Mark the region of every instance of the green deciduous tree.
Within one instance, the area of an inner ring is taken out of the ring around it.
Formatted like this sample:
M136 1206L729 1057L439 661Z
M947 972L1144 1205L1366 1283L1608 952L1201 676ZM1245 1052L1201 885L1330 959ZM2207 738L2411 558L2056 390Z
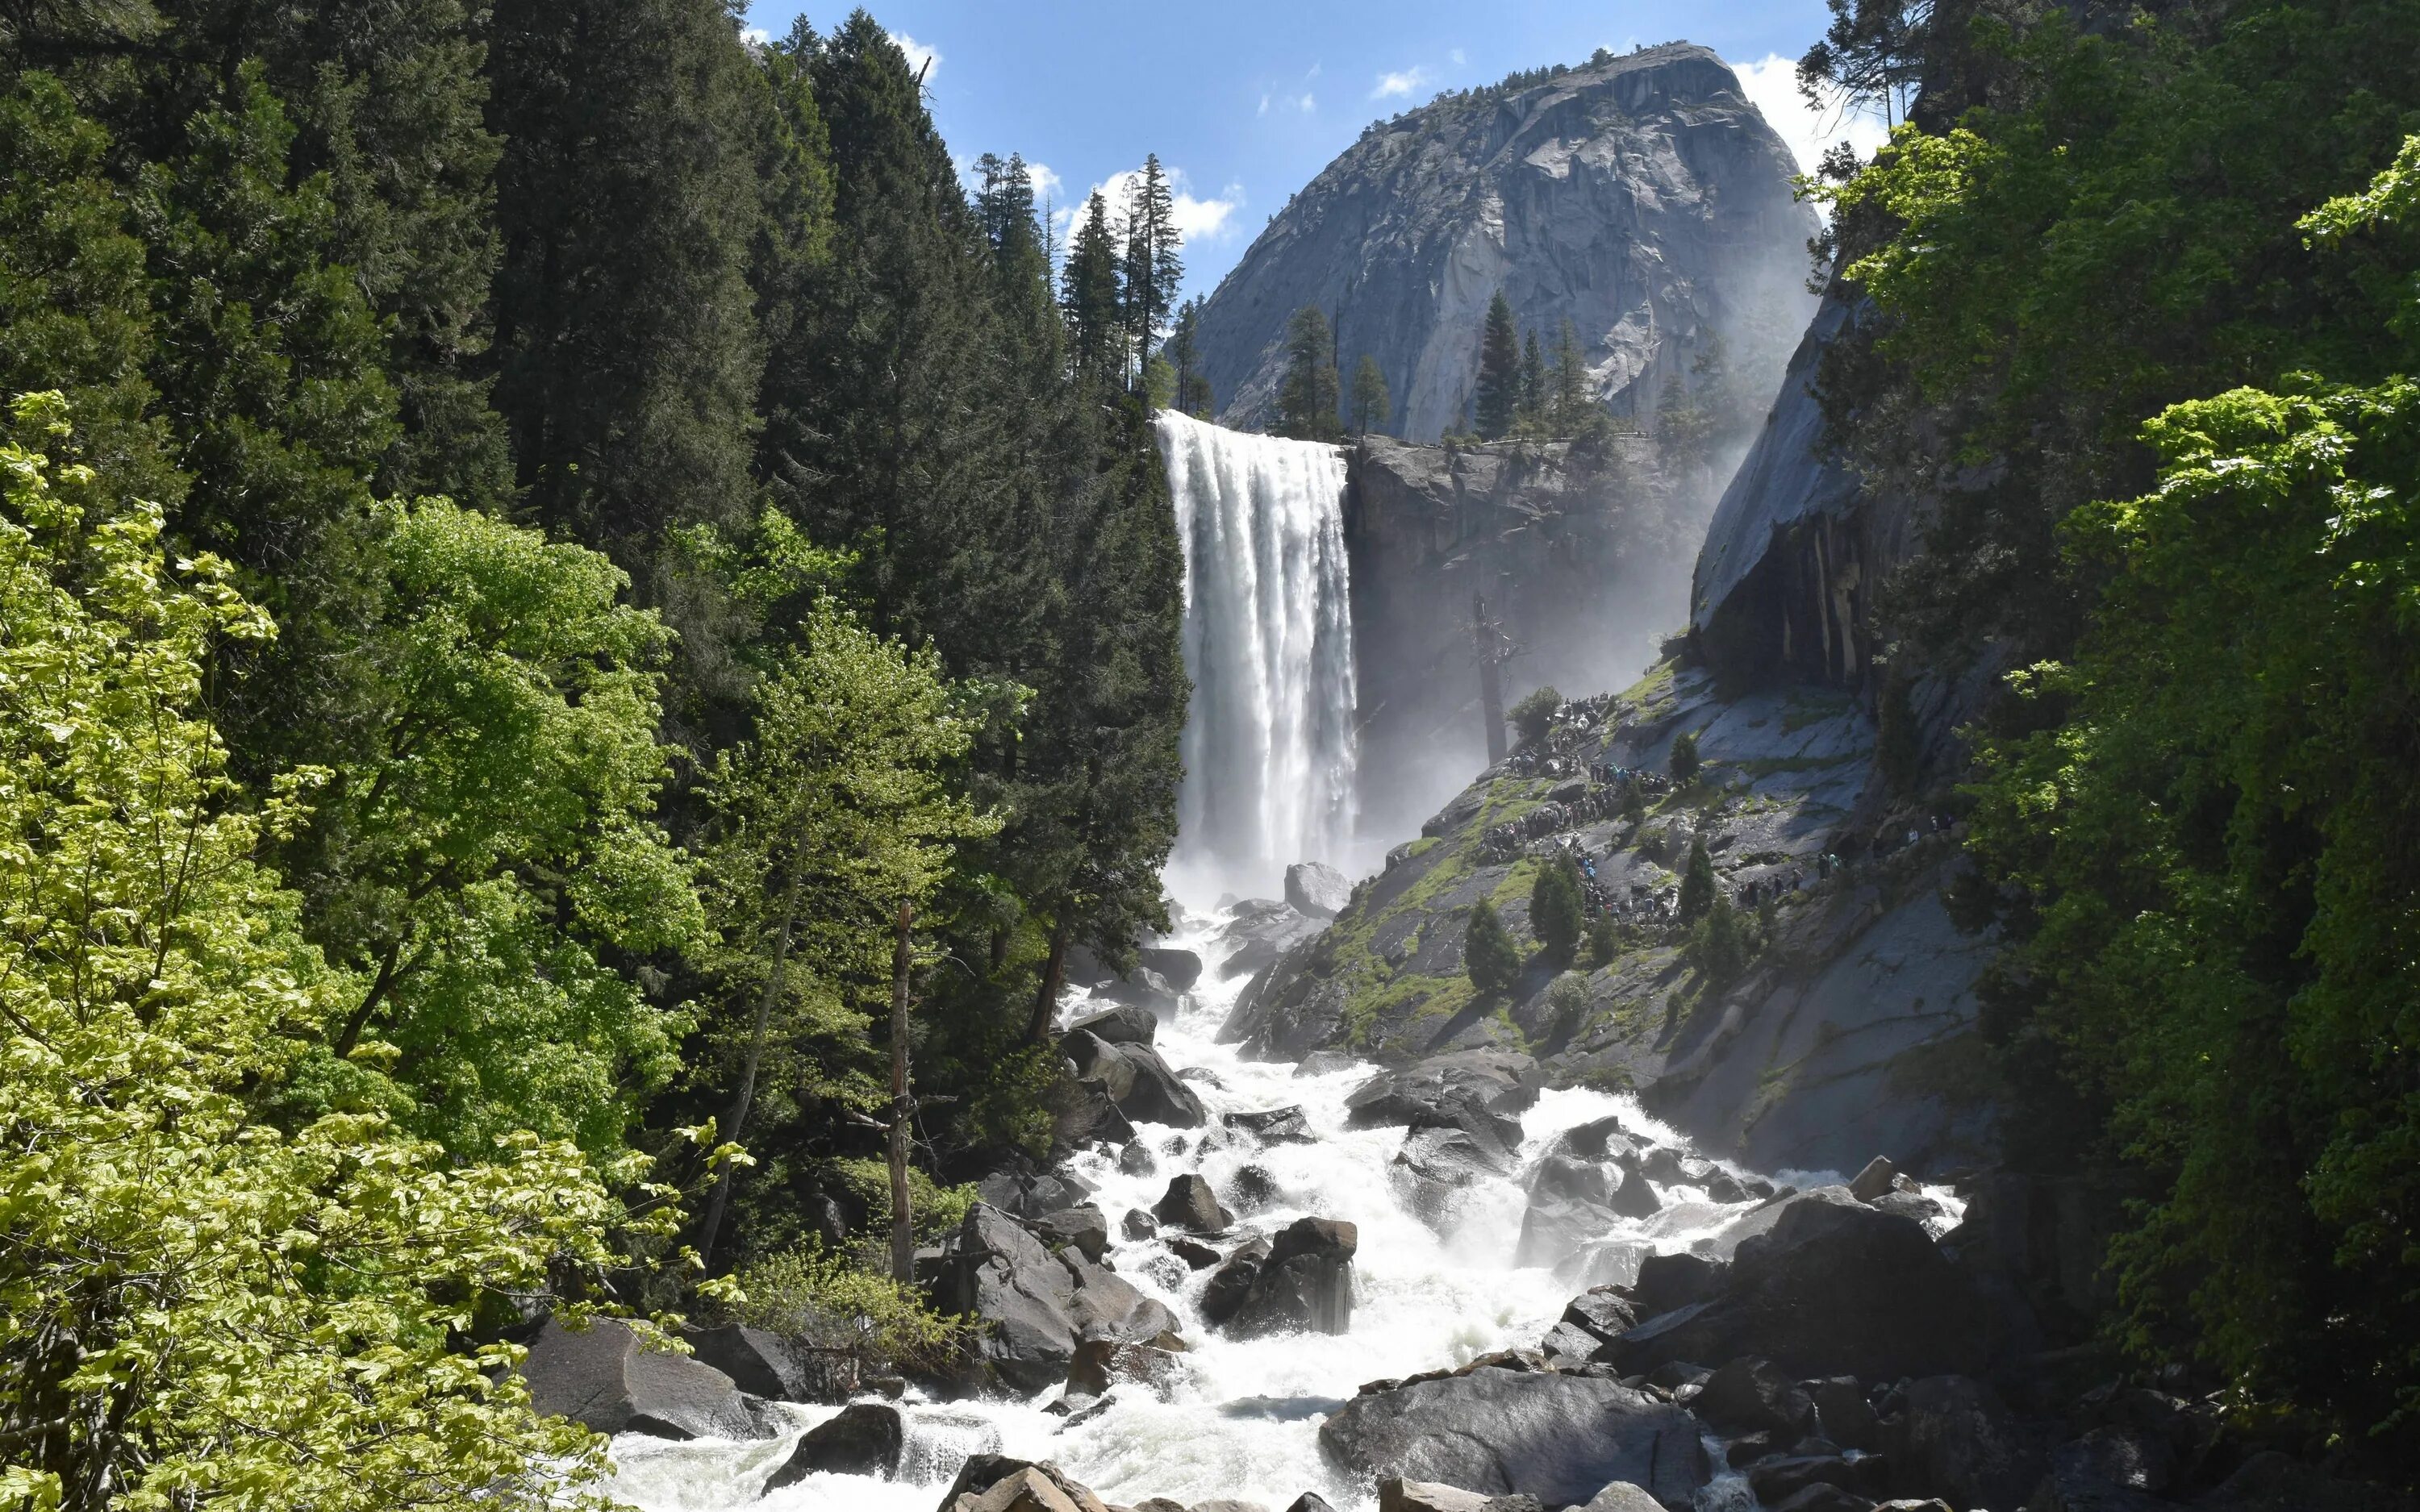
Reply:
M1488 900L1482 899L1471 905L1463 946L1466 970L1475 989L1483 996L1508 993L1517 984L1523 968L1519 949Z
M506 1345L453 1350L485 1306L605 1263L607 1226L630 1221L601 1183L635 1180L644 1162L619 1156L599 1171L569 1146L519 1134L461 1163L401 1134L375 1113L337 1112L284 1129L260 1120L252 1101L291 1073L315 1027L356 984L321 964L294 930L294 902L251 857L262 832L295 822L299 783L256 815L235 804L217 734L198 715L210 640L270 635L269 620L231 590L225 563L205 554L169 573L157 508L124 501L87 469L51 470L35 448L62 439L64 406L54 394L19 403L16 439L0 451L0 997L8 1026L0 1034L0 1429L8 1435L0 1498L32 1506L180 1505L238 1494L261 1504L342 1508L547 1506L601 1469L600 1445L579 1429L535 1416Z

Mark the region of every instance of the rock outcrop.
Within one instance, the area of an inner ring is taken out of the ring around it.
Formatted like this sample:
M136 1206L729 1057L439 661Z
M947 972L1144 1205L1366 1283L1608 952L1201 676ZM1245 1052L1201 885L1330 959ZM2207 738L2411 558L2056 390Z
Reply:
M695 1360L649 1344L627 1324L603 1319L578 1332L550 1319L532 1344L520 1370L529 1383L533 1407L543 1415L566 1417L603 1434L634 1433L676 1440L763 1437L754 1415L729 1375Z
M1684 42L1611 55L1535 83L1453 93L1373 127L1277 214L1207 302L1200 326L1204 366L1226 423L1249 429L1274 412L1286 322L1306 304L1329 312L1348 373L1365 352L1376 360L1394 396L1399 434L1423 440L1465 427L1485 310L1500 287L1523 326L1551 336L1570 317L1583 345L1593 396L1625 413L1652 413L1665 380L1687 377L1692 360L1720 338L1756 393L1769 393L1782 353L1807 317L1803 247L1815 221L1792 194L1792 157L1714 53Z
M1026 1393L1064 1381L1079 1343L1095 1339L1121 1343L1146 1341L1173 1331L1177 1322L1168 1309L1073 1247L1055 1253L1012 1216L980 1202L972 1207L943 1255L932 1293L940 1311L970 1316L987 1324L973 1350L975 1371L983 1378Z

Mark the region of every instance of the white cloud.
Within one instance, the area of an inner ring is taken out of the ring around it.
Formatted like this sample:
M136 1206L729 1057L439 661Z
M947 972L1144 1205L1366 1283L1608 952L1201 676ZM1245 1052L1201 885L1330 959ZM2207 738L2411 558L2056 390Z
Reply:
M752 26L744 28L741 35L744 41L755 46L764 46L769 44L772 39L769 31L765 28Z
M1063 197L1064 186L1062 177L1043 163L1029 162L1026 165L1037 204L1047 199L1054 203Z
M1176 226L1185 244L1219 241L1234 232L1234 216L1246 200L1241 185L1232 183L1215 196L1201 196L1189 192L1183 169L1163 165L1172 191L1172 209ZM1129 194L1141 171L1135 169L1117 173L1094 187L1105 198L1113 221L1122 221ZM1072 202L1063 216L1071 228L1080 200Z
M1450 63L1456 67L1466 66L1466 56L1464 49L1457 47L1450 50L1448 55Z
M906 32L889 32L890 39L906 54L910 74L922 73L928 84L942 63L942 56L936 49L919 42Z
M1264 93L1260 99L1258 109L1256 114L1261 116L1266 116L1270 111L1273 98L1267 93Z
M1795 60L1773 54L1759 62L1730 64L1747 97L1790 147L1802 172L1811 172L1826 148L1842 140L1851 143L1862 156L1869 156L1887 135L1880 117L1868 112L1850 113L1836 105L1820 110L1808 104L1798 89Z
M1404 70L1381 73L1369 97L1373 100L1408 97L1428 83L1431 76L1426 67L1416 66Z
M1304 114L1311 114L1315 112L1316 108L1315 97L1311 92L1305 92L1295 103L1298 109Z

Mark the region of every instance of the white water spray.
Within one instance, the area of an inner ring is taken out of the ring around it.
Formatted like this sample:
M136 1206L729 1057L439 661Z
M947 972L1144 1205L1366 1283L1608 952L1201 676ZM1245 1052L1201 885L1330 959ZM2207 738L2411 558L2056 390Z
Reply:
M1342 512L1346 468L1336 447L1235 432L1165 410L1154 422L1170 480L1186 564L1185 657L1195 688L1183 746L1187 775L1180 799L1180 838L1171 878L1199 879L1207 891L1230 886L1272 894L1285 865L1304 859L1346 864L1355 826L1355 672Z

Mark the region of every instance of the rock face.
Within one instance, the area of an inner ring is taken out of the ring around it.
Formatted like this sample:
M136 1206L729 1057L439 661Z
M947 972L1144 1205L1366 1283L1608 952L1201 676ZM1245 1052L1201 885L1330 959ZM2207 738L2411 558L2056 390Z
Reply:
M746 1438L760 1436L755 1422L730 1376L689 1357L644 1348L638 1335L624 1323L600 1319L580 1333L550 1320L532 1345L520 1369L530 1384L533 1405L540 1414L568 1417L601 1434L637 1433L679 1441L704 1437Z
M1204 366L1226 423L1251 429L1274 411L1285 323L1306 304L1329 311L1348 374L1363 352L1376 358L1393 395L1399 435L1426 440L1466 425L1486 305L1500 287L1524 328L1553 333L1567 316L1582 340L1594 395L1626 413L1651 413L1664 379L1687 374L1690 358L1721 332L1735 363L1752 349L1785 345L1806 319L1808 300L1797 284L1814 216L1792 198L1792 155L1744 96L1731 70L1706 48L1677 43L1600 60L1536 84L1449 96L1373 128L1279 212L1207 303L1201 324ZM1770 393L1771 368L1753 386Z
M1683 1504L1709 1477L1693 1420L1685 1411L1612 1381L1578 1376L1484 1368L1357 1396L1323 1423L1319 1437L1324 1455L1353 1473L1434 1481L1489 1495L1526 1494L1549 1506L1584 1504L1611 1481L1627 1481L1645 1489L1668 1504Z

